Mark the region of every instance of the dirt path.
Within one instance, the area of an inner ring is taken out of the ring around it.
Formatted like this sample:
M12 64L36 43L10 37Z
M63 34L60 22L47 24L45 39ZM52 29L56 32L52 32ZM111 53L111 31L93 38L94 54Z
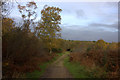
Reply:
M46 69L46 71L41 78L72 78L72 77L66 68L65 69L63 62L64 64L64 58L69 55L65 54L60 57L52 64Z

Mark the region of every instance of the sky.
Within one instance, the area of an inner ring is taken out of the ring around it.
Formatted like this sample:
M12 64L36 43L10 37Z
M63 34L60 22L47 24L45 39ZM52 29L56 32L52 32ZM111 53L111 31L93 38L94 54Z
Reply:
M52 6L61 8L62 10L62 12L60 13L62 20L61 18L61 22L60 27L62 28L61 32L62 34L62 38L68 40L72 40L89 41L96 41L100 39L102 39L108 42L117 42L118 40L118 3L116 2L36 2L36 3L38 7L36 11L38 16L37 15L37 20L40 20L40 11L43 9L44 5ZM21 19L21 16L17 8L17 4L14 4L14 8L11 13L10 16L16 18L17 22L18 21ZM20 3L19 1L20 4L25 4L25 2Z

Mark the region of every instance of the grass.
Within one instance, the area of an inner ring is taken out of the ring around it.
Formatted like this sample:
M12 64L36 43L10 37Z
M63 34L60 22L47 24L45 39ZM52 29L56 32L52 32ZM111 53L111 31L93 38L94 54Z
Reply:
M74 62L69 62L69 57L66 57L64 61L64 64L65 66L73 76L75 78L106 78L106 74L107 74L104 68L98 67L100 66L95 66L93 69L88 71L86 68L86 67L83 66L79 63L76 62L72 63Z
M72 63L74 62L69 62L69 57L66 57L64 61L64 64L65 66L73 76L75 78L106 78L106 74L107 74L104 68L102 68L98 66L95 66L92 70L91 68L88 72L88 68L87 70L86 67L83 66L79 63L76 62Z
M51 61L47 62L46 62L41 65L40 66L41 71L37 70L34 71L30 73L26 73L26 77L29 78L40 78L40 77L45 71L48 65L55 61L57 58L63 55L63 53L55 53L59 56L54 57Z
M41 71L37 70L34 71L30 73L27 73L26 76L28 78L40 78L40 77L44 72L48 64L50 64L50 62L47 62L41 65L40 66Z
M84 68L86 67L80 65L80 63L75 63L69 62L69 57L67 57L66 59L65 57L64 64L65 66L73 76L75 78L90 78L88 71Z

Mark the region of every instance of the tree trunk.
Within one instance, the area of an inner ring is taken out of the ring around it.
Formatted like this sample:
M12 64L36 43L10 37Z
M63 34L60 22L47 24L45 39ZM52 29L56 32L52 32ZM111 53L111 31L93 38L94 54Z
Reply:
M50 47L50 55L52 53L52 49Z

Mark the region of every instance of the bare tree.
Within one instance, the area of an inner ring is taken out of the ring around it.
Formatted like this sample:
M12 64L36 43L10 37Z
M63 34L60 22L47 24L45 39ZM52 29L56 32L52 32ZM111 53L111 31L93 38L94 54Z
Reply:
M5 1L0 1L0 7L2 14L1 12L2 18L3 18L8 16L12 11L13 6L13 2L9 0L3 0Z

